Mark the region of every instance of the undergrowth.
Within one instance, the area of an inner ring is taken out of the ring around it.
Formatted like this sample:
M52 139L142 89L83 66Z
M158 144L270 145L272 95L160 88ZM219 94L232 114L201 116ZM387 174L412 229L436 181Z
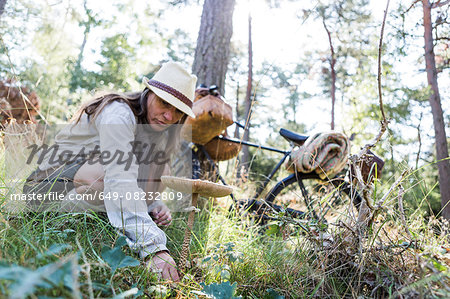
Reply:
M158 281L155 275L146 271L144 266L115 233L104 214L89 213L67 214L48 213L35 214L31 213L10 217L2 215L0 227L1 238L0 291L3 295L14 297L30 295L34 297L113 297L131 290L130 296L139 297L153 296L190 298L229 289L229 294L251 298L299 298L326 297L330 298L353 297L403 298L423 296L444 298L449 295L448 251L449 247L447 235L443 234L442 223L435 219L414 219L409 223L414 242L406 240L401 232L401 224L394 219L380 218L369 233L364 248L354 248L348 243L342 224L330 225L327 232L308 233L293 222L279 227L279 222L268 223L266 227L253 224L250 219L227 217L227 212L219 207L199 213L191 244L191 266L180 284L176 285ZM169 249L177 261L185 227L185 215L177 212L173 224L166 230L169 240ZM114 269L114 263L120 256L114 256L109 261L105 251L116 248L131 260ZM215 286L213 290L208 293L208 286Z
M370 208L366 218L347 200L340 201L338 207L333 207L336 216L322 223L291 218L285 211L273 213L270 221L259 223L247 213L229 213L227 204L222 201L212 201L197 216L190 245L189 266L182 280L177 284L159 281L157 275L146 270L143 262L125 244L125 240L115 232L104 213L86 212L82 213L30 212L8 213L4 205L9 194L20 189L16 181L12 186L6 181L7 174L2 173L0 225L0 297L25 298L147 298L204 298L212 296L216 298L344 298L450 298L449 271L450 260L449 223L415 210L403 211L402 198L405 193L401 187L402 181L391 189L377 181L365 194ZM186 213L174 213L172 225L164 229L168 238L168 248L177 263L186 226ZM247 180L235 194L237 198L248 198L247 191L256 188Z

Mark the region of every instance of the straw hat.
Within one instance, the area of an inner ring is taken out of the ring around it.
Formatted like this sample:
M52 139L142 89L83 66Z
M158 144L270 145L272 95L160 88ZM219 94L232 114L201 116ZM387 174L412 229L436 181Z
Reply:
M146 77L143 78L143 83L159 97L170 104L191 117L195 119L195 115L192 109L197 78L195 75L192 75L179 64L174 62L170 62L163 64L159 71L150 80Z

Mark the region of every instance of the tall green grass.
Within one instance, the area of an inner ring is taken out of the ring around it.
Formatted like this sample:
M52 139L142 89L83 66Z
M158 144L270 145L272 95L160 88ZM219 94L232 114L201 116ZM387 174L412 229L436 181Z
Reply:
M89 297L89 285L93 290L94 297L111 297L136 287L141 291L140 296L151 295L152 286L166 285L172 297L190 298L203 289L203 285L222 284L228 281L237 284L237 294L249 298L260 298L275 294L289 298L325 297L330 298L353 297L380 297L417 296L445 298L449 293L448 252L448 237L435 231L442 228L437 220L415 219L408 224L417 241L413 245L400 238L401 225L393 219L384 219L368 237L367 246L347 252L343 241L335 247L329 248L305 234L303 230L291 224L288 238L278 230L271 230L252 223L250 219L227 217L224 209L214 208L209 211L201 212L195 225L190 254L191 266L182 282L175 286L159 282L154 274L147 272L143 265L118 269L112 278L110 268L102 257L102 246L113 247L118 237L104 215L92 213L66 214L47 213L18 215L9 219L3 215L0 225L0 242L2 267L0 271L0 293L11 296L15 281L2 276L3 267L16 265L33 270L54 263L72 255L76 256L77 273L72 278L78 280L78 291L85 297ZM184 213L176 213L174 222L166 231L169 238L169 249L177 262L186 224ZM30 293L36 296L57 296L66 297L74 295L74 291L60 282L50 287L37 287ZM62 244L66 245L62 249L49 253L49 249ZM136 257L127 247L123 247L124 254ZM378 242L382 239L386 240L385 246Z

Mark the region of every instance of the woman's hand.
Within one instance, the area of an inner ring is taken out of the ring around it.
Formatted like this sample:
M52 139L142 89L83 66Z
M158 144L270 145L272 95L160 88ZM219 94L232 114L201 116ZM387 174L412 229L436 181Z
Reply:
M172 221L170 209L163 203L158 203L150 212L150 214L156 224L159 225L168 226L171 222Z
M179 281L178 273L176 269L176 265L173 259L167 251L161 251L156 253L154 257L147 262L147 268L155 272L160 272L162 280L171 280L175 282Z

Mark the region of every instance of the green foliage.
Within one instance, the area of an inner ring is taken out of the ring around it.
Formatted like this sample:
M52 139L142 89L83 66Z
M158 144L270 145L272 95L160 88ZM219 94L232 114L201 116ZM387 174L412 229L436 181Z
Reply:
M131 67L134 61L135 49L129 43L126 34L115 34L117 35L103 39L101 50L102 60L96 62L102 68L97 78L97 84L106 85L122 91L128 90L131 87L127 81L131 75Z
M38 259L40 259L53 256L56 255L58 255L63 251L67 249L72 249L72 247L68 244L63 244L55 243L50 246L47 251L43 253L39 253L36 257Z
M386 209L384 217L369 230L371 246L363 248L364 256L347 262L333 254L346 252L338 250L327 251L307 237L297 225L284 241L281 229L292 227L282 211L264 235L251 219L226 217L226 210L214 209L201 212L195 224L190 257L200 262L192 264L186 286L178 287L175 292L155 284L155 278L138 265L139 261L131 256L123 238L118 239L106 216L92 213L78 214L47 213L42 215L24 214L11 217L2 210L0 216L0 295L68 297L79 288L85 297L91 285L95 297L125 297L128 289L133 296L142 296L144 290L153 296L164 298L180 293L187 296L199 290L211 296L233 298L238 294L252 298L377 296L368 290L386 289L392 297L404 294L417 295L417 289L426 296L446 296L443 285L448 282L448 267L443 261L448 260L446 228L432 221L440 211L440 200L434 156L427 126L429 89L420 84L409 84L411 76L399 67L399 62L416 51L409 42L417 39L417 30L408 30L389 16L383 55L383 70L382 77L384 108L391 123L385 139L374 151L386 161L382 179L377 184L373 199L380 199L402 170L410 168L414 169L402 183L407 191L403 197L406 218L413 240L407 240L398 212L396 191L387 199L393 203ZM89 98L96 89L115 89L121 91L141 88L138 82L143 73L151 76L160 60L170 59L191 64L194 43L188 32L180 29L169 30L160 26L164 13L150 3L120 2L112 4L107 15L89 6L95 2L85 1L84 10L80 2L66 1L53 3L19 0L8 6L0 25L0 74L2 78L12 78L36 91L42 100L42 111L50 122L64 121L81 101ZM312 10L303 11L306 16L313 16L306 24L323 20L329 24L336 53L337 97L343 111L343 121L337 126L348 134L355 133L353 153L378 133L380 117L377 84L377 61L380 24L373 22L367 8L367 1L323 1ZM264 63L255 73L256 90L252 129L262 129L267 137L266 144L285 149L289 146L276 132L282 127L301 133L314 129L314 124L305 122L302 116L310 113L304 109L306 103L330 97L329 49L311 45L300 53L297 61L284 67L276 63ZM235 44L228 74L236 95L228 93L228 99L244 97L246 84L245 44ZM249 180L261 182L282 156L251 149L253 157ZM167 230L170 251L177 261L185 227L184 214L174 214L174 222ZM333 227L300 222L312 235L330 231ZM393 230L395 237L390 247L379 247L377 236L389 238ZM445 49L435 54L444 58L440 76L445 77L448 66ZM424 141L421 145L416 136L404 134L409 129L417 130ZM311 93L304 82L313 82L318 88ZM287 190L287 205L294 202L291 190ZM422 61L419 57L412 63L417 71ZM326 123L324 114L317 114L318 123ZM400 21L407 20L401 10L397 10ZM282 1L270 1L270 5L283 6ZM257 185L248 183L243 188L251 189ZM415 259L421 259L420 267L415 268ZM172 1L188 4L194 1ZM89 48L84 49L83 36ZM275 89L274 95L269 99L268 94ZM317 200L328 200L325 194ZM239 112L242 122L242 103Z
M320 254L324 248L318 250L314 242L305 235L305 231L285 221L284 228L291 227L288 239L284 240L281 234L261 234L261 228L244 217L235 218L227 216L228 209L215 208L200 213L194 228L191 249L192 266L189 271L196 274L183 281L182 285L173 289L160 284L140 266L136 260L128 256L124 237L116 238L116 233L104 215L87 214L67 214L49 213L41 215L20 215L8 220L0 213L0 250L3 262L0 266L0 293L10 294L18 288L17 282L22 283L20 291L27 295L69 297L74 291L77 282L83 295L87 295L88 286L92 286L95 297L110 297L141 296L145 293L157 298L167 298L180 292L187 297L204 294L221 298L245 297L254 298L296 298L304 296L326 296L341 297L346 295L350 288L356 294L366 294L353 283L352 275L369 271L373 261L368 259L380 251L368 251L365 256L368 262L359 271L343 274L342 269L349 265L336 266L337 259L332 259L328 265ZM408 224L412 233L422 246L422 259L437 271L441 271L440 281L448 279L446 266L441 259L446 254L445 235L437 236L431 228L437 224L430 224L418 213ZM398 277L389 267L398 267L398 271L410 271L411 276L400 274L406 278L415 276L412 264L401 266L399 257L394 247L376 258L376 276L380 283L392 283L393 287L403 282L392 282ZM169 240L170 251L177 260L185 228L184 214L174 214L174 223L166 230ZM416 249L403 237L394 241L404 258L414 253ZM417 289L427 290L428 283L441 283L427 276L427 280L415 279ZM321 231L314 226L300 221L312 233ZM395 212L387 219L393 223L399 219ZM376 228L367 237L371 238L382 229ZM90 280L85 276L88 264L90 268ZM384 258L392 259L390 264L385 264ZM28 284L23 286L24 276ZM395 199L395 193L388 200ZM335 226L329 226L326 231Z
M263 299L284 299L285 297L279 294L274 290L270 288L266 290L266 295L265 293Z
M369 1L365 0L360 0L356 1L328 1L322 4L316 6L313 12L318 20L323 23L329 28L332 42L335 54L336 88L336 98L350 98L346 93L348 88L355 85L355 81L359 80L354 76L363 69L366 68L364 75L367 76L367 66L371 62L369 52L377 45L369 42L375 33L370 27L371 15L367 8ZM331 62L330 45L325 52L320 52L321 68L320 84L324 94L329 95L331 91L331 77L330 60ZM329 39L324 31L323 39ZM353 34L358 31L361 34ZM359 84L358 88L364 87Z
M162 285L157 285L149 288L149 294L151 294L154 298L161 299L168 298L170 294L170 292L166 286Z
M125 267L133 266L137 266L140 264L139 261L129 256L127 256L122 252L121 248L126 245L126 241L125 237L121 236L117 241L113 249L106 246L102 247L102 253L101 255L105 262L111 267L112 273L115 273L117 269Z
M201 261L201 267L204 268L212 269L212 275L211 279L215 281L229 281L231 276L231 271L233 270L233 266L237 263L241 263L243 260L241 252L237 252L232 249L236 246L233 242L229 242L225 244L216 244L210 254L204 257Z
M287 129L298 131L303 127L298 121L300 115L298 113L301 109L302 101L310 99L312 95L306 92L300 91L300 86L303 80L307 77L309 68L310 66L305 63L300 63L294 66L293 70L286 70L285 68L281 68L275 65L270 64L266 62L264 68L265 71L271 78L273 86L279 90L276 95L281 97L283 95L282 90L285 89L287 101L282 105L283 121L278 122L278 124Z
M215 283L208 285L201 283L201 286L203 286L202 292L198 294L203 294L209 296L213 298L234 299L243 298L240 296L236 297L234 296L236 291L237 285L236 283L230 284L230 282L226 282L218 284Z
M437 183L438 179L437 172L433 164L429 165L426 165L413 171L407 179L408 180L404 184L412 189L405 196L405 208L407 213L411 215L419 215L428 217L433 216L438 216L441 210L439 188Z
M79 61L68 60L67 67L71 77L69 84L69 88L71 92L81 89L91 90L95 89L99 86L107 86L111 89L122 91L126 91L130 89L129 81L133 74L131 66L135 60L136 50L128 42L128 37L124 34L118 34L103 39L100 53L103 57L95 63L100 69L100 71L89 71L82 68Z
M14 294L14 298L23 298L34 293L37 288L50 289L61 285L73 291L73 286L77 278L77 274L80 270L77 264L78 257L74 256L51 263L47 264L36 269L32 269L15 265L4 264L0 265L0 280L6 280L11 281L11 285L9 287L9 291Z
M20 294L19 298L29 295L57 295L67 297L78 292L80 288L87 291L90 285L95 293L103 297L112 297L114 291L111 287L111 283L117 286L117 294L121 293L124 289L136 295L143 294L137 288L145 287L151 277L145 274L145 269L135 270L139 262L129 256L125 255L122 248L126 243L124 238L117 239L113 248L103 246L102 254L103 260L95 248L102 248L101 244L107 244L113 242L115 231L107 224L108 220L92 214L70 214L45 213L35 215L31 214L17 215L8 221L9 231L5 233L4 226L5 222L1 222L2 240L0 247L2 262L0 268L0 294ZM86 279L85 273L86 262L90 264L90 278ZM124 283L122 279L134 281L134 285ZM135 271L130 277L129 271ZM137 281L132 277L141 277ZM0 217L6 216L1 212Z
M111 90L128 91L141 87L139 83L143 73L148 72L148 65L159 63L155 59L151 59L148 54L160 47L162 42L160 29L155 19L160 17L160 12L154 9L150 10L148 4L140 4L134 2L113 4L108 10L107 16L90 1L50 4L25 0L21 0L12 5L8 5L0 26L3 40L0 44L1 55L0 62L0 77L14 79L36 91L41 101L41 111L48 122L55 123L68 120L76 109L73 105L78 105L83 101L90 99L94 91L107 89ZM180 50L189 42L187 36ZM94 39L100 34L101 40ZM139 5L139 11L135 8ZM181 34L177 32L174 36Z
M97 85L97 79L96 81L97 74L91 71L87 71L81 68L80 64L76 61L69 59L67 62L67 71L70 75L69 88L70 92L74 92L80 88L84 89L91 90L95 89Z
M249 172L249 178L253 181L263 181L272 170L281 157L280 158L280 154L276 155L267 155L258 149L250 148L250 154L252 158L250 165Z
M185 62L187 59L191 65L190 58L195 51L192 41L189 36L186 32L178 28L174 32L172 35L167 38L167 44L168 54L169 57L172 61Z

